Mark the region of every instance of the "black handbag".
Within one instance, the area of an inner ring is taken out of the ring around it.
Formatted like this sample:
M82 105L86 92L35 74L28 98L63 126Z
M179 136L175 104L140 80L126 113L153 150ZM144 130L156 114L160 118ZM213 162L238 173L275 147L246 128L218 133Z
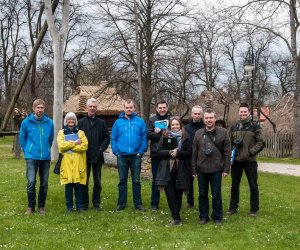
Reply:
M59 175L60 173L60 169L63 157L63 154L60 153L59 155L53 171L54 173Z

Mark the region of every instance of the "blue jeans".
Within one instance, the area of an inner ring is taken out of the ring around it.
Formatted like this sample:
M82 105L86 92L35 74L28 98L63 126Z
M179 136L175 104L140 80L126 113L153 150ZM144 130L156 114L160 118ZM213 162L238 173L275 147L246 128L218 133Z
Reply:
M93 178L93 184L94 182L92 197L92 202L93 206L97 208L100 207L100 196L102 188L101 185L101 174L102 164L96 164L92 163L94 164L87 164L87 181L86 185L83 186L83 194L82 198L83 208L86 209L88 208L89 204L89 191L88 187L89 183L91 170L92 170Z
M212 212L211 216L214 221L219 220L221 221L223 216L222 199L221 188L222 176L222 172L208 173L202 173L198 171L197 176L198 176L199 196L199 207L200 219L209 220L209 202L208 197L209 183L211 187L212 199Z
M45 207L45 205L48 188L48 182L50 165L50 161L48 160L38 160L26 159L26 169L27 185L28 207L32 208L34 211L36 204L36 187L35 189L37 170L39 173L40 181L40 185L38 197L38 208Z
M73 188L75 192L76 205L76 209L79 210L82 208L82 185L78 183L70 183L65 185L65 193L67 209L73 209Z
M158 167L160 160L161 159L155 158L151 158L151 162L152 180L152 184L151 201L151 207L154 208L159 208L160 192L157 185L155 185L156 176Z
M137 208L137 207L142 205L141 194L140 174L141 172L141 157L136 155L132 155L128 156L118 156L117 159L117 163L119 175L119 181L118 188L119 190L118 205L121 209L126 207L127 199L127 186L128 174L129 168L130 168L132 180L132 187L133 197L134 207Z

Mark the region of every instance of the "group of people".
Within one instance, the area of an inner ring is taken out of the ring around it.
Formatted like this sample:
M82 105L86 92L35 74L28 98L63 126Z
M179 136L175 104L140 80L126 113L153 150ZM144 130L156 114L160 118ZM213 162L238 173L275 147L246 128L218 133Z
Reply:
M194 106L191 113L192 121L184 127L179 117L172 115L168 110L168 103L163 100L156 103L156 114L150 118L147 126L142 118L138 117L135 111L136 105L132 98L124 101L124 110L119 116L112 127L111 140L112 153L117 156L117 167L119 175L118 196L116 211L124 210L127 203L127 185L129 169L132 177L132 188L134 208L141 211L146 211L142 204L140 174L143 156L147 150L149 139L152 175L151 206L151 211L159 211L160 192L165 192L172 219L168 225L172 226L181 225L180 209L181 211L183 193L187 193L187 207L194 208L194 178L198 178L199 198L199 224L206 224L211 218L217 226L222 223L223 215L221 186L222 178L227 176L231 170L232 179L230 205L227 214L232 215L238 213L239 193L239 186L244 171L250 187L250 216L255 217L259 209L259 192L257 180L257 165L256 156L264 147L260 125L253 120L247 104L242 102L239 109L239 119L228 132L225 128L216 126L216 112L210 109L203 110L201 106ZM87 101L87 116L77 121L76 115L72 112L67 113L64 119L64 127L59 132L57 138L59 152L63 155L60 173L61 184L65 185L65 192L67 211L73 212L73 189L75 194L76 210L80 212L89 208L89 178L92 169L94 184L92 198L93 207L97 210L101 210L101 169L104 162L103 153L110 144L110 136L105 122L96 116L97 108L97 100L92 98ZM28 206L26 214L30 215L35 211L36 203L36 194L35 187L37 170L40 177L40 187L38 197L38 210L40 214L45 214L45 203L47 194L50 163L50 151L54 137L53 121L44 113L45 101L38 99L33 102L33 112L22 122L20 132L20 142L26 163ZM212 193L212 212L209 216L209 200L208 195L209 185ZM234 158L231 156L234 150Z

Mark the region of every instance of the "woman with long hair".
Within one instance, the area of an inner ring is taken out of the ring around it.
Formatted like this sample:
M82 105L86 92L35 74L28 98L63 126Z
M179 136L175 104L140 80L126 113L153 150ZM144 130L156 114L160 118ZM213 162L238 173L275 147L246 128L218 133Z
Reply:
M184 191L188 192L189 186L190 165L189 161L191 154L192 144L181 122L179 117L175 116L170 118L168 128L163 134L158 144L157 153L160 157L160 161L156 178L156 184L160 189L165 191L167 200L172 216L172 221L166 226L173 226L180 225L181 223L180 211L182 203L182 196Z

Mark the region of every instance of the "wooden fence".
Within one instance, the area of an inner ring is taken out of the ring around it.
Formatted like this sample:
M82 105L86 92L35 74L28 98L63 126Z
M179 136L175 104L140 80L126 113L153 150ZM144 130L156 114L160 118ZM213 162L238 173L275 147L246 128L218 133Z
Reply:
M269 134L264 134L264 139L266 143L266 145L264 149L258 154L258 157L288 157L292 156L292 150L293 138L291 133L271 133Z

